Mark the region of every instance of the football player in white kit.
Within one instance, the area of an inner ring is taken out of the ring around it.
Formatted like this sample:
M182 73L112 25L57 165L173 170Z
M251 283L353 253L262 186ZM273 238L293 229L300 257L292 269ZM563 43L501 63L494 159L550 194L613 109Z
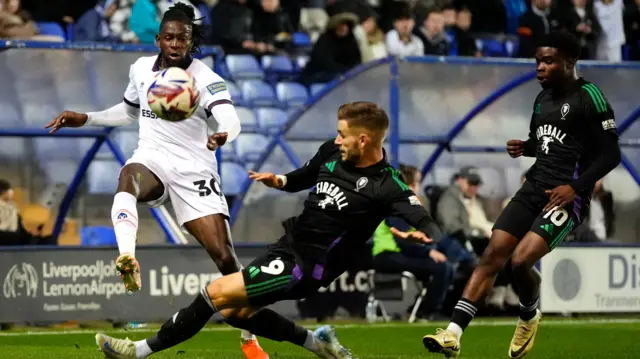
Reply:
M139 144L133 155L121 170L111 214L120 254L116 260L116 266L128 291L136 291L141 288L140 267L135 257L136 237L138 226L137 202L143 202L157 207L170 198L180 226L187 229L207 251L223 275L239 272L241 268L233 249L228 221L229 215L228 206L220 188L220 181L214 151L228 141L234 140L240 132L240 123L224 80L199 60L191 57L198 49L204 33L202 27L194 23L194 8L179 2L164 14L156 41L161 50L159 55L139 58L130 68L128 85L121 103L104 111L84 114L68 111L64 112L46 126L52 133L63 127L100 126L117 126L128 125L139 119ZM172 122L160 119L151 111L147 101L147 91L157 73L163 69L174 66L183 68L193 76L200 95L200 106L192 116L184 121ZM255 337L247 331L242 331L242 349L247 359L268 359L268 355L261 349ZM233 317L234 313L221 314L226 318Z

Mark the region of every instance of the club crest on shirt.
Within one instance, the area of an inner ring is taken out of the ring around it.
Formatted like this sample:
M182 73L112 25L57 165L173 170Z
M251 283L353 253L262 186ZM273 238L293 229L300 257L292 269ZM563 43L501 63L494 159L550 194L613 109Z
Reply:
M359 190L365 187L368 183L368 178L364 177L362 177L357 180L356 185L355 191L358 192L359 192Z
M564 120L565 120L566 115L569 113L570 109L570 105L567 103L566 103L562 105L561 110L561 119Z

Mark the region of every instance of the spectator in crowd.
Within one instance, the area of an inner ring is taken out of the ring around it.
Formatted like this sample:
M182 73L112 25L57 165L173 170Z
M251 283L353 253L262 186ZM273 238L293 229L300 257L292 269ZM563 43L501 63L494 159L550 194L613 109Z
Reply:
M602 30L601 34L598 39L596 54L597 60L612 62L620 62L622 59L622 45L626 43L623 21L623 15L624 5L623 0L594 0L594 5L595 13Z
M65 25L73 23L89 10L93 8L98 2L98 0L22 0L23 7L31 14L34 21L39 22L55 22L64 27Z
M17 207L13 199L14 192L10 183L6 180L0 179L0 246L17 245L44 244L55 244L55 240L50 236L42 236L42 230L44 223L38 227L37 232L33 234L26 230L22 223L22 220Z
M300 29L308 34L312 43L315 43L319 37L324 31L328 22L329 17L324 7L324 0L309 0L304 8L302 8L300 14Z
M453 265L447 261L446 256L431 246L409 242L395 237L391 229L392 228L402 231L410 231L415 230L405 221L399 218L391 217L381 223L376 230L373 237L373 253L374 270L385 273L400 273L404 271L408 271L415 275L417 279L424 283L427 288L427 296L424 304L418 312L419 316L428 319L433 319L438 317L449 286L453 278ZM415 201L419 201L418 193L421 182L421 175L417 168L401 164L400 169L404 182L416 193Z
M398 13L394 21L394 29L389 31L386 35L385 43L388 54L394 56L420 56L424 55L424 46L420 38L414 35L413 32L415 22L409 9L408 8L403 11Z
M458 56L473 56L478 57L482 56L481 52L477 48L475 40L469 30L472 20L472 14L466 7L457 12L456 19L456 23L454 28L454 32Z
M140 43L135 33L131 29L129 25L129 20L131 16L134 0L117 0L119 4L117 9L111 17L109 26L113 37L118 39L123 42L130 43Z
M581 44L581 59L595 59L596 46L601 30L598 20L593 10L592 4L587 4L587 0L572 0L572 6L562 12L559 19L561 26L569 32L573 33L579 40Z
M139 42L143 44L154 44L156 36L159 32L160 24L158 11L156 5L150 0L136 0L132 7L131 17L129 19L129 27L135 34Z
M453 4L451 3L442 7L443 20L444 24L444 31L447 32L454 29L456 25L457 19L457 12Z
M441 221L443 233L448 236L455 238L461 243L470 244L476 255L480 256L488 245L493 225L487 218L483 203L476 194L482 183L482 180L476 168L469 166L461 169L455 177L455 182L442 195L437 205L438 217ZM502 270L498 276L494 285L494 289L487 298L487 304L503 310L505 304L512 306L518 305L517 295L509 285L510 280L507 270Z
M439 8L433 8L428 12L426 17L423 22L423 26L415 29L414 32L420 39L423 43L424 55L431 55L446 56L449 52L449 44L444 29L445 25L443 13Z
M118 2L115 0L101 0L94 8L88 11L78 19L73 28L74 41L119 41L118 37L113 35L109 27L109 19L111 18L118 8Z
M389 56L388 55L385 42L385 35L379 27L375 16L372 12L372 14L364 19L361 24L366 34L366 35L371 57L368 59L363 59L363 62L374 60L382 58Z
M314 83L325 83L330 81L334 78L360 64L362 61L359 45L353 33L353 29L358 23L358 17L353 14L346 13L332 16L328 23L326 31L322 34L314 45L311 52L309 61L303 71L300 78L300 82L307 85Z
M254 12L253 23L253 38L256 43L256 49L258 53L267 54L276 52L276 49L290 50L292 45L292 36L294 29L287 14L280 6L279 0L260 0L261 8Z
M586 222L581 224L576 230L575 239L582 242L591 242L604 241L611 237L614 233L615 215L613 197L611 192L604 189L602 178L595 183L590 208L589 216Z
M212 9L210 17L212 25L210 42L215 45L220 45L227 54L240 54L259 53L257 44L254 40L252 32L253 14L251 10L246 6L246 0L220 0L218 4Z
M532 0L530 8L520 17L518 30L519 46L519 57L529 58L534 57L537 45L542 37L554 30L558 29L559 25L556 14L551 12L551 0Z
M0 38L5 39L40 40L41 41L62 41L65 39L55 36L38 35L38 29L31 16L28 12L21 8L21 0L0 0Z
M625 6L624 17L625 37L630 49L629 54L630 60L635 61L640 60L640 0L635 0Z
M152 0L156 5L157 10L160 15L164 14L168 9L177 3L182 3L192 7L194 11L195 19L202 19L203 15L198 8L195 3L195 1L183 0Z
M507 12L504 4L504 0L484 0L480 1L476 0L458 0L457 3L458 7L467 7L473 15L474 20L471 26L471 33L503 34L507 32Z

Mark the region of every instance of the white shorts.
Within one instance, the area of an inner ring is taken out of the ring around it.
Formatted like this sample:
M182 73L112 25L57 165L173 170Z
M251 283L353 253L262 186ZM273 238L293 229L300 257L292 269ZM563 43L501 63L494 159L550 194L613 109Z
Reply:
M164 187L164 194L158 199L146 203L151 207L158 207L170 199L177 217L178 225L182 227L184 223L213 214L222 214L229 218L228 206L220 185L220 179L214 164L208 165L203 164L199 161L186 161L158 150L139 148L125 164L138 163L146 167L159 178Z

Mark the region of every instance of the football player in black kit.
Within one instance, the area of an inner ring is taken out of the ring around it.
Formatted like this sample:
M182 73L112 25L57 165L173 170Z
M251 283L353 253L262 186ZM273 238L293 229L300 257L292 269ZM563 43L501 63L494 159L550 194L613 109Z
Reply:
M508 352L509 358L521 358L531 350L541 317L538 307L541 276L534 265L561 242L585 217L589 210L590 197L595 183L618 165L621 157L613 110L597 86L577 76L575 66L580 54L580 45L576 38L563 31L548 34L538 47L535 55L537 79L542 89L534 101L528 139L507 141L507 151L513 159L522 156L535 157L536 161L527 173L526 181L497 219L489 244L454 310L449 326L423 338L423 343L429 351L443 354L447 357L458 357L460 350L460 337L474 316L478 305L493 285L496 275L510 258L520 297L520 317Z
M224 276L208 284L189 306L178 311L153 337L136 342L114 338L101 334L96 335L101 349L109 358L126 359L139 359L181 343L196 334L209 320L215 312L230 308L235 313L225 321L238 328L244 328L257 335L278 341L287 341L307 349L322 358L342 359L352 358L350 352L339 344L332 326L324 326L312 332L264 307L277 301L302 299L317 292L320 287L326 287L347 269L356 251L362 248L380 223L388 216L401 217L418 231L404 232L391 228L395 237L427 243L440 238L440 229L412 191L403 181L399 171L393 168L387 161L383 146L389 123L387 113L372 102L356 102L342 105L338 111L337 136L320 147L316 155L304 166L285 175L250 172L250 177L270 187L289 192L296 192L315 187L308 195L301 216L285 221L285 235L274 244L269 245L265 253L254 260L241 272Z

